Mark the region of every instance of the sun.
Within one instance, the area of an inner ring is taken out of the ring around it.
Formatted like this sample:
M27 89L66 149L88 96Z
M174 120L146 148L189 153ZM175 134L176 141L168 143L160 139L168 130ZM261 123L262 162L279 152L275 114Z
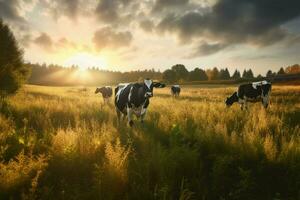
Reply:
M81 71L84 71L92 67L98 67L105 68L107 67L107 63L105 59L103 57L90 54L89 53L81 52L82 53L77 53L70 57L65 61L65 65L70 66L74 65L79 67L80 72Z

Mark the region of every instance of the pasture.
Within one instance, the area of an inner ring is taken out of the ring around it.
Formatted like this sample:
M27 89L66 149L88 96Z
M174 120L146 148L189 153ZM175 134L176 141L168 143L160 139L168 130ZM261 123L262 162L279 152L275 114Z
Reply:
M171 98L169 88L155 89L144 124L134 120L135 126L130 128L125 121L118 124L112 98L109 105L104 104L102 97L94 94L95 88L63 87L47 87L26 85L18 94L7 99L0 107L0 199L151 199L263 199L300 199L300 86L272 86L271 103L266 111L260 103L250 104L248 111L241 111L239 105L235 104L230 108L225 108L224 99L235 91L236 87L225 87L203 86L183 87L179 98Z

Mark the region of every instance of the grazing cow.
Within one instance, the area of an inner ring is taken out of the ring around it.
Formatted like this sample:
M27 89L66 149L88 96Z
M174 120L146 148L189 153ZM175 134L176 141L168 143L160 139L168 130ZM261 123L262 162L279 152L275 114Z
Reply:
M153 82L153 81L149 79L145 79L143 83L133 83L122 85L118 85L115 89L115 105L118 118L119 121L122 112L123 116L127 115L129 125L131 126L133 125L132 114L134 114L141 119L142 123L144 119L146 114L147 108L150 102L149 100L153 95L153 88L161 88L165 87L165 84L157 82Z
M100 93L102 94L104 102L106 103L110 100L109 99L112 95L112 88L110 86L106 86L104 87L98 88L95 90L95 94Z
M171 93L174 97L178 97L181 91L181 89L179 85L173 85L171 88Z
M238 91L233 93L230 97L226 99L226 102L225 102L227 106L231 106L234 102L237 102L241 104L242 111L244 107L247 108L247 102L257 102L261 101L264 107L267 108L269 103L269 97L271 90L271 83L266 81L261 81L259 82L255 82L247 84L243 84L239 86Z

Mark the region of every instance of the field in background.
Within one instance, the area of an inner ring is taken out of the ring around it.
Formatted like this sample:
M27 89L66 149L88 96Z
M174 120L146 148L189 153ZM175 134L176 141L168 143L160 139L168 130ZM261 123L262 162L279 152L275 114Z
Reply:
M27 85L15 96L10 98L0 106L0 199L16 198L31 199L245 199L300 199L300 86L273 86L270 106L266 111L259 103L250 105L248 111L241 111L238 104L226 109L224 102L225 98L233 93L236 87L184 87L181 96L177 99L172 98L168 88L155 90L148 111L145 123L141 125L136 119L134 128L129 128L124 121L118 126L112 99L110 105L104 105L102 97L94 94L94 88L64 87L44 87Z

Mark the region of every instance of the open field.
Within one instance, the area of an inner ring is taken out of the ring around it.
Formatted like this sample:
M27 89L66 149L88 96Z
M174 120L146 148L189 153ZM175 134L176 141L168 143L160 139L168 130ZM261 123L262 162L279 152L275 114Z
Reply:
M104 105L102 97L94 94L94 88L62 87L44 87L27 85L16 95L10 98L0 106L0 199L144 199L263 199L300 199L300 86L274 86L271 95L271 106L266 110L258 103L249 105L249 111L241 111L237 104L227 109L224 103L225 98L233 93L236 87L186 87L182 89L182 95L177 99L170 97L169 88L155 90L148 111L145 123L141 124L135 120L135 125L132 129L124 122L118 125L112 99L110 105Z

